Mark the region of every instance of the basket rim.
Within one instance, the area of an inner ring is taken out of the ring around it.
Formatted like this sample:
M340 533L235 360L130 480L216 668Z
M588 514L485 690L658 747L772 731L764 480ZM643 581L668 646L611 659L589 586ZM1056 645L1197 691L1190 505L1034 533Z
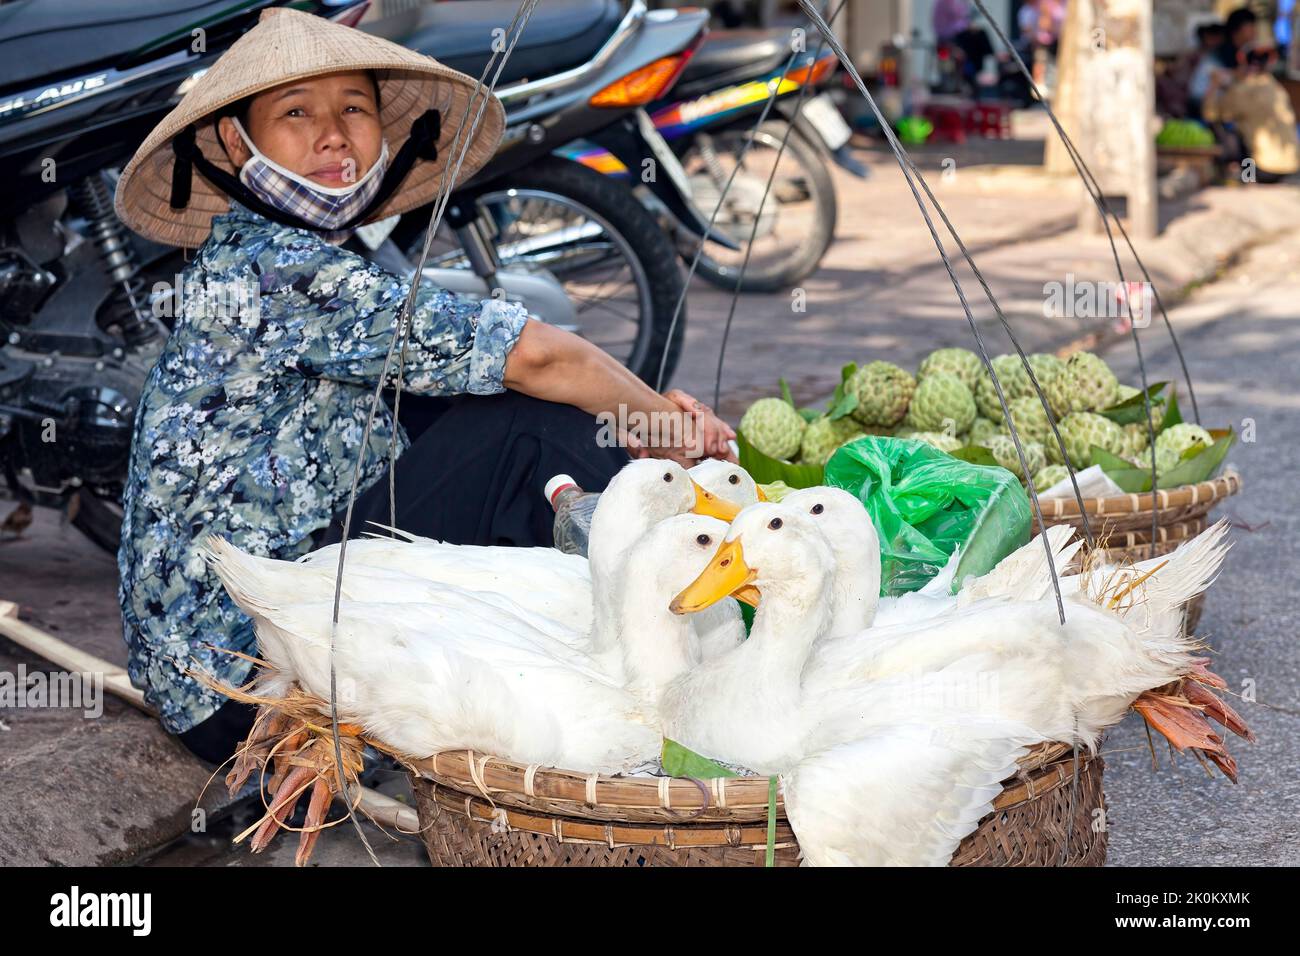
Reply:
M531 800L526 812L539 813L538 803L553 807L555 813L582 816L583 808L600 808L624 814L625 821L680 826L688 822L692 825L729 825L746 819L765 820L768 812L769 776L750 776L701 780L663 776L620 777L526 764L465 750L444 751L425 759L405 761L413 776L469 796L508 805L514 800ZM1052 742L1035 746L1019 762L1018 773L1007 781L993 806L999 811L1035 798L1071 779L1071 747ZM783 797L777 793L777 817L784 817ZM1095 756L1080 750L1081 765Z
M1234 469L1229 468L1219 477L1195 484L1179 486L1173 489L1159 489L1155 492L1133 493L1103 497L1085 498L1083 502L1088 515L1110 515L1133 514L1152 510L1153 497L1158 503L1157 510L1200 505L1208 506L1217 500L1240 493L1242 485L1241 475ZM1044 518L1056 518L1080 515L1079 502L1072 497L1039 499Z

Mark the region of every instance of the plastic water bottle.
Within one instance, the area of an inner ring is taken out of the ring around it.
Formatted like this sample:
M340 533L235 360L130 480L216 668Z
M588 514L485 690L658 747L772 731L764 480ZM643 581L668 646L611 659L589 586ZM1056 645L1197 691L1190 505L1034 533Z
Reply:
M555 512L553 531L555 548L565 553L587 557L592 517L600 497L599 493L583 491L569 475L559 474L550 479L545 486L544 493Z

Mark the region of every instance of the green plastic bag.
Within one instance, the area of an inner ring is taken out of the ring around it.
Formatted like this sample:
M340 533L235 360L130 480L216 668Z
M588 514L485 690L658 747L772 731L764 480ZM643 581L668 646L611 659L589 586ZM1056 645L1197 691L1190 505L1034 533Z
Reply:
M852 492L865 506L880 536L882 566L881 595L896 595L920 589L944 567L956 548L961 550L954 587L969 575L982 575L1028 540L1032 521L1028 496L1013 474L1006 469L972 464L953 457L919 440L866 436L839 448L825 465L825 484Z

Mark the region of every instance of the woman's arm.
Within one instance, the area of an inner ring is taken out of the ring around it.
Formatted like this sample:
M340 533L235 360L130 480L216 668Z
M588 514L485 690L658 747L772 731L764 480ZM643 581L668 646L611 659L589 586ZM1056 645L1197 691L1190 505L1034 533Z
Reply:
M690 465L701 456L733 458L728 443L736 434L708 408L677 389L661 396L609 354L574 334L530 318L506 359L503 382L506 387L540 399L574 405L594 415L607 413L620 422L637 423L639 413L661 425L641 435L627 436L631 452L671 458Z
M609 413L617 423L637 423L633 413L660 414L660 423L689 427L652 429L648 435L623 435L632 454L671 457L687 465L702 456L732 457L728 443L735 433L706 407L676 389L661 397L607 353L579 337L532 319L519 303L457 294L425 283L412 316L403 377L403 387L418 394L493 394L509 388L546 400L574 405L592 414ZM261 292L261 315L249 318L265 362L306 376L373 385L385 367L397 319L409 286L400 278L347 251L287 231L255 257ZM388 365L389 383L395 383L397 360Z

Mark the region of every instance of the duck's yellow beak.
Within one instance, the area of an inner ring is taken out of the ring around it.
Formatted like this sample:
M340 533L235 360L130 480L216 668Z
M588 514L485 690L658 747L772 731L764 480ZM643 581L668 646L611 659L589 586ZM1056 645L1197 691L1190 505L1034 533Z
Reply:
M756 485L756 492L758 501L765 502L769 500L767 496L763 490L761 485Z
M741 542L737 539L722 545L699 576L670 602L670 610L676 614L694 613L708 607L742 589L754 590L750 585L757 573L744 562Z
M713 517L730 523L740 511L740 507L728 500L719 497L708 491L696 482L692 481L695 492L695 503L692 509L694 513Z

